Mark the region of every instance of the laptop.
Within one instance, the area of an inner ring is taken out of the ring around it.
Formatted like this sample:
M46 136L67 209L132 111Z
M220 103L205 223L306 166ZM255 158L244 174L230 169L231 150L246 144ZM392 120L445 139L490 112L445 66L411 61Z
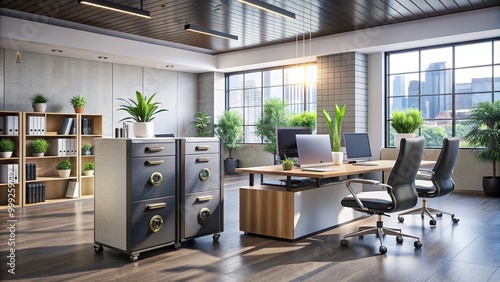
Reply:
M303 171L325 172L330 171L336 170L339 168L333 167L334 164L332 154L329 135L320 135L300 134L296 134L296 140L298 153L300 165Z

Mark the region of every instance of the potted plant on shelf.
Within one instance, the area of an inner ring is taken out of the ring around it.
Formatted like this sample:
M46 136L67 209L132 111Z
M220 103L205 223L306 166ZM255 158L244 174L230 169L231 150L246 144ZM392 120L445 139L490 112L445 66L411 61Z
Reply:
M94 173L94 163L92 162L87 162L89 163L85 163L83 168L83 172L85 176L92 176Z
M160 102L153 102L153 99L156 93L152 95L148 100L146 96L143 96L140 92L136 91L136 100L130 99L119 98L117 99L126 103L121 105L117 110L126 112L131 116L121 119L119 122L127 120L131 120L135 121L133 128L133 132L135 137L142 138L149 138L154 137L154 125L152 121L155 117L155 115L161 112L167 111L167 109L159 109Z
M218 118L218 123L215 127L215 134L221 139L223 143L225 148L229 151L229 158L224 159L224 169L227 174L236 174L235 170L239 165L239 160L236 158L232 158L232 150L240 147L241 145L239 142L241 141L243 134L243 120L241 116L238 112L234 111L226 111Z
M29 145L29 150L33 157L43 157L44 155L47 151L50 145L48 141L42 138L38 138L31 141L31 143Z
M72 164L67 160L62 160L58 165L57 163L56 168L58 172L60 178L68 178L70 175L72 167Z
M207 128L210 124L210 117L207 113L201 112L197 112L195 115L195 121L191 122L191 123L196 130L197 132L197 136L200 137L205 137L209 136L212 132L213 131L207 130Z
M0 140L0 158L11 158L14 150L15 148L15 144L13 140L8 138L3 138L1 139Z
M86 105L86 100L83 96L79 95L74 95L70 100L71 105L74 107L75 113L82 113L84 112L84 108Z
M35 93L30 99L30 100L32 103L32 107L34 112L45 112L46 110L46 104L49 100L46 96L40 93Z
M397 133L394 134L394 144L396 148L399 148L400 142L402 138L411 138L415 137L415 132L424 122L420 111L416 109L409 109L405 111L393 111L391 125Z
M343 105L341 109L336 103L335 108L335 115L333 120L329 113L324 109L323 110L326 122L328 127L331 140L332 153L334 164L342 164L343 160L343 153L341 149L341 131L342 121L345 114L346 106L347 105Z
M470 120L465 124L473 126L464 138L470 146L476 147L475 154L476 159L480 162L492 162L492 176L484 176L482 182L483 190L487 196L491 196L500 197L500 176L496 176L496 165L499 160L500 162L500 100L493 102L484 102L475 104L469 113Z
M287 158L285 154L285 159L280 161L282 162L281 163L283 170L292 170L293 166L295 163L296 162L292 159Z
M89 143L82 145L82 155L91 155L92 153L92 145Z

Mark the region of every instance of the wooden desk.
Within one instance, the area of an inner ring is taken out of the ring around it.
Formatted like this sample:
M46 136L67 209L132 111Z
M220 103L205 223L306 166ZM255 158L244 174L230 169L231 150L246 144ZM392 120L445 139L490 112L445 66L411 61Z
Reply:
M326 172L313 172L303 171L295 166L291 171L284 171L280 165L243 168L238 168L234 171L242 173L249 173L249 187L240 187L240 230L250 234L256 234L292 240L356 219L365 215L350 208L343 208L340 203L341 199L349 194L343 181L322 186L311 186L291 189L291 176L320 179L362 174L371 172L390 171L394 165L395 161L382 160L377 162L379 166L357 166L350 164L337 165L338 170ZM287 176L286 190L283 186L254 185L254 174L261 174ZM435 161L422 161L422 166L434 165ZM355 192L362 191L362 185L354 185Z

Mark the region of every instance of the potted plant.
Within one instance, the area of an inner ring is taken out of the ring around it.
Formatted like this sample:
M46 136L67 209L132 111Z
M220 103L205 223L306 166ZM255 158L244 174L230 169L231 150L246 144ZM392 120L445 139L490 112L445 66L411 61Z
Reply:
M82 146L82 155L91 155L92 153L92 145L88 143Z
M232 150L241 147L240 141L243 135L243 120L241 116L238 112L234 111L226 111L218 118L218 123L215 127L215 134L220 138L223 143L225 148L229 151L229 158L224 159L224 167L227 174L235 174L235 168L237 168L239 164L239 160L235 158L232 158Z
M191 122L191 123L196 130L197 132L197 136L200 137L205 137L209 136L212 132L213 131L207 130L207 128L210 124L210 116L207 114L203 112L197 112L195 115L195 121Z
M35 93L30 99L30 100L32 103L32 107L34 112L45 112L46 110L46 104L49 100L46 96L40 93Z
M89 176L93 175L94 173L94 164L93 162L89 162L84 164L83 171L84 175Z
M56 165L56 170L58 170L59 177L64 178L68 178L70 175L72 167L72 164L67 160L62 160L61 162Z
M29 150L33 157L43 157L44 155L47 151L50 145L48 141L42 138L36 138L38 139L34 139L29 145Z
M86 100L83 96L79 95L74 95L70 100L71 105L74 107L75 113L82 113L84 112L84 108L86 105Z
M258 120L256 124L256 128L255 132L257 136L263 138L263 141L267 143L264 148L264 150L273 154L274 154L275 164L279 163L276 158L277 149L276 148L276 128L279 127L289 126L290 122L290 114L287 110L287 106L282 100L277 98L273 98L265 102L263 111L262 118Z
M148 100L146 96L143 96L140 92L136 91L136 100L130 99L119 98L117 99L126 103L119 106L118 111L123 111L127 112L130 116L123 118L119 122L127 120L131 120L135 121L133 128L133 132L135 137L142 138L149 138L154 137L154 125L152 121L155 117L155 115L161 112L167 111L167 109L159 109L160 102L153 102L153 99L156 93L152 95Z
M478 148L475 152L476 159L480 162L492 162L492 176L484 176L482 182L483 190L487 196L491 196L500 197L500 176L496 176L496 164L500 159L500 100L493 102L483 102L475 104L468 114L470 119L466 124L472 126L472 129L468 132L464 138L468 143L471 146Z
M297 127L309 127L313 133L315 131L317 123L317 116L316 112L312 112L304 111L303 113L297 114L292 115L290 121L290 126Z
M335 108L335 115L333 120L329 113L324 109L323 110L326 122L328 127L331 140L332 153L334 164L342 164L343 160L343 153L341 150L341 131L342 121L345 114L346 106L347 105L343 105L341 109L336 103Z
M280 161L282 162L281 163L283 170L292 170L293 166L295 163L296 162L292 159L287 158L285 154L285 159Z
M15 144L13 140L8 138L3 138L1 139L0 140L0 158L10 158L12 155L15 148Z
M399 149L400 140L403 138L411 138L415 137L415 132L424 122L420 111L416 109L409 109L405 111L393 111L391 125L397 133L394 134L394 145Z

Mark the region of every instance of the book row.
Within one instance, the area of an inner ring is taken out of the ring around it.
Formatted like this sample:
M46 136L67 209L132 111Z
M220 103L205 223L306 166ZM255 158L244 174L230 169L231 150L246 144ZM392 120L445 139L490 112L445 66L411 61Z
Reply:
M48 140L49 144L48 155L55 156L72 156L77 155L78 151L77 143L77 139L73 138L53 138L55 139L50 139Z
M14 116L8 115L10 116L0 116L0 135L19 135L19 118L18 116Z
M34 163L27 163L26 166L26 179L27 181L32 180L36 180L36 164Z
M0 183L12 183L16 184L19 183L19 169L18 164L0 164Z
M28 204L41 202L45 202L45 183L41 182L42 183L31 183L26 185L26 201Z

